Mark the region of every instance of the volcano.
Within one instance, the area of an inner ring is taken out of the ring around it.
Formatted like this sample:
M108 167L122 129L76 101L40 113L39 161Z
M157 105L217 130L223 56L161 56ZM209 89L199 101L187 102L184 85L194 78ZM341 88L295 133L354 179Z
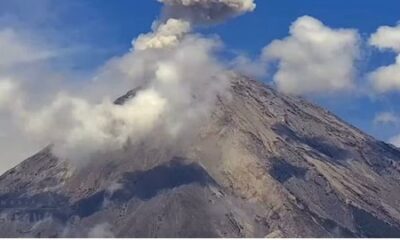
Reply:
M139 145L126 148L124 156L115 157L111 154L72 171L68 163L52 156L51 145L23 162L0 177L0 236L5 237L400 237L400 150L391 145L379 141L343 121L329 112L300 98L283 95L270 87L246 77L236 76L231 79L229 86L229 97L219 97L209 119L204 122L192 142L176 151L167 146L149 145ZM136 97L134 89L114 102L122 105L128 99Z

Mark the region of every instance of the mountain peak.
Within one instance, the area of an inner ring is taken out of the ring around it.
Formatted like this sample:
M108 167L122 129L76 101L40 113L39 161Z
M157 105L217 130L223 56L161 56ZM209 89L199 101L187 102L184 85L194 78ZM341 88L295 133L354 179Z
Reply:
M133 146L126 149L124 156L105 156L73 171L69 167L67 162L58 160L51 153L51 149L47 148L6 173L0 179L0 201L6 205L0 210L2 215L10 219L0 226L2 236L47 236L85 237L93 229L106 226L112 236L123 237L273 237L391 237L400 235L400 184L400 151L392 146L378 141L349 125L327 111L300 98L287 96L259 82L243 77L235 76L230 83L230 94L219 97L208 120L204 122L190 143L178 149L172 149L168 146ZM122 104L128 99L135 97L136 89L116 100L114 104ZM23 205L16 207L10 204L19 198ZM39 219L32 220L33 215L38 213ZM24 216L31 220L26 220L14 216ZM35 200L39 205L33 204L27 200Z

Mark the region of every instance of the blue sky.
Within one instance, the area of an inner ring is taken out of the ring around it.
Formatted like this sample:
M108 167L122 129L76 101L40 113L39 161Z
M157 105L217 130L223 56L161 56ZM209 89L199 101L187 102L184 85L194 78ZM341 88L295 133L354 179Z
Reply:
M0 25L29 30L62 48L68 49L73 46L73 51L69 51L62 59L56 59L54 66L61 69L67 68L88 73L112 57L121 55L131 48L131 40L141 33L148 32L153 20L159 16L161 5L154 0L88 0L84 1L80 0L0 0ZM380 26L385 25L394 26L400 19L400 1L396 0L285 0L256 0L257 9L253 12L219 25L198 30L207 34L218 34L224 42L228 48L244 52L254 57L260 53L261 49L275 39L281 39L287 36L289 27L298 17L309 15L318 19L331 28L353 28L358 30L364 41ZM376 96L356 95L346 94L337 96L321 97L307 97L327 108L345 120L380 139L385 140L400 133L400 129L394 125L388 126L378 126L373 124L373 119L378 112L391 111L400 114L400 107L398 103L400 96L395 93ZM371 48L363 47L363 57L359 67L360 76L357 81L365 81L362 75L383 65L387 65L394 62L395 54L388 52L383 53ZM268 82L270 78L262 79Z

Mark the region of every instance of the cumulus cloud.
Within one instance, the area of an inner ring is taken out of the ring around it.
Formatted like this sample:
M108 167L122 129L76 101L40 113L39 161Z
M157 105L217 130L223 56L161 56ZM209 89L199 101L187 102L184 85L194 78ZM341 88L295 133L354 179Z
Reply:
M369 40L370 45L374 46L381 50L390 50L398 53L395 63L391 65L387 66L383 66L368 75L368 77L371 82L374 89L378 92L382 93L392 91L396 91L400 90L400 25L394 27L385 26L379 27L376 33L372 34Z
M158 1L164 3L164 16L166 19L170 18L174 18L183 19L191 22L195 24L205 24L216 23L224 21L232 17L238 16L244 14L244 13L253 11L256 7L254 0L160 0Z
M290 36L282 40L275 40L263 50L263 57L269 61L274 60L278 60L278 70L274 77L274 81L278 89L286 93L293 94L302 94L328 92L351 89L354 84L354 78L356 73L355 62L359 55L359 36L356 30L348 29L332 29L325 25L321 21L309 16L303 16L296 20L290 28Z
M381 67L368 75L370 76L368 76L371 81L374 88L377 92L382 93L392 91L396 91L400 90L400 55L398 55L394 64L387 66Z
M383 26L379 27L377 31L373 34L371 36L369 40L369 44L373 46L377 47L382 50L388 49L393 50L397 52L400 52L400 24L394 27L387 26Z

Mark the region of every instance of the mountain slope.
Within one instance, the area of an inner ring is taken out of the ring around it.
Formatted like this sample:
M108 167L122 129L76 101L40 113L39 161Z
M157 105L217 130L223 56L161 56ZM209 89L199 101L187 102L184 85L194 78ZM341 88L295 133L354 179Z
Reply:
M188 144L177 149L167 145L142 145L126 149L124 156L106 156L72 172L67 162L60 161L51 155L50 146L0 177L0 221L0 236L73 236L164 237L356 237L400 237L400 151L394 147L378 141L343 122L330 113L299 98L285 96L258 82L236 76L231 83L229 96L219 98L211 117L200 129L200 133ZM115 102L120 104L136 94L132 91Z

